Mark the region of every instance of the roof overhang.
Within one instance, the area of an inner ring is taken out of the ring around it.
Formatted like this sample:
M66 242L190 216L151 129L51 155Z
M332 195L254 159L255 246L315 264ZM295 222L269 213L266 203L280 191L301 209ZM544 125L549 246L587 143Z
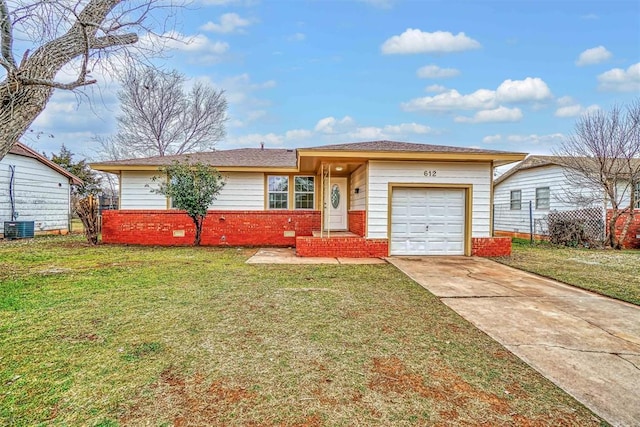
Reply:
M494 166L500 166L523 160L527 154L525 153L484 153L462 152L433 152L379 151L351 151L331 150L309 149L298 149L299 163L301 168L307 169L309 163L333 162L338 161L353 162L357 161L378 160L415 161L444 161L467 162L493 162Z

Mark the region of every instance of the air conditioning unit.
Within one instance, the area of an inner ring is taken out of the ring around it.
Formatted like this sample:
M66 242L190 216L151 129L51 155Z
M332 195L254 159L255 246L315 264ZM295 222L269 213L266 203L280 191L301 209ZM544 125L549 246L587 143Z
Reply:
M4 221L4 239L11 239L34 238L34 221Z

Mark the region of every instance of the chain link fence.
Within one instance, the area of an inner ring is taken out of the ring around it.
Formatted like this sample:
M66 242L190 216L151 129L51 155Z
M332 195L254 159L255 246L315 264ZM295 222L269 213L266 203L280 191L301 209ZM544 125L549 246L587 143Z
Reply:
M605 223L605 212L603 208L594 207L573 209L560 211L554 210L550 211L534 209L533 202L526 202L521 204L521 209L512 209L511 203L501 203L493 205L493 229L495 235L505 235L536 240L548 240L554 243L575 246L581 245L590 247L601 246L605 239L606 228Z

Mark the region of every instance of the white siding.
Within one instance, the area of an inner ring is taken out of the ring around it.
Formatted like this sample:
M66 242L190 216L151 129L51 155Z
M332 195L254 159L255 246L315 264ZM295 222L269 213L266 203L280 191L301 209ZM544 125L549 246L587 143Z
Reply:
M260 173L227 172L222 174L225 178L225 185L211 207L212 209L231 210L264 210L264 175ZM121 177L121 200L120 209L144 210L149 209L167 209L167 201L165 196L150 191L159 186L150 179L158 173L143 171L123 171Z
M350 175L350 185L351 197L349 210L366 210L366 181L367 165L363 164ZM354 193L356 188L358 188L358 194Z
M532 201L534 223L544 220L550 211L554 210L559 211L574 210L582 207L571 201L569 194L571 186L567 181L563 168L556 165L551 165L542 167L520 170L494 187L494 230L525 233L530 233L529 202ZM535 205L536 195L536 188L549 187L550 191L549 209L536 209ZM512 190L521 190L521 210L510 210L510 194ZM585 196L592 193L584 188ZM536 228L535 233L542 232Z
M225 178L225 186L212 205L212 209L231 210L265 210L265 185L263 173L250 173L228 172L222 174Z
M14 185L15 210L18 214L17 221L34 221L35 232L58 230L67 231L69 226L70 198L70 186L68 178L33 158L11 154L7 154L0 162L0 233L4 232L4 221L11 221L11 207L9 193L10 165L15 166Z
M367 238L387 238L388 196L388 183L443 184L469 184L473 186L472 202L472 237L490 237L490 205L491 167L489 163L473 163L453 162L441 163L419 162L370 161L369 166L368 210L367 233ZM425 176L425 171L436 171L436 176Z
M159 172L139 171L122 171L120 178L121 197L120 200L120 209L127 210L167 209L167 198L163 195L155 193L151 191L158 188L158 183L152 181L152 177L159 174Z

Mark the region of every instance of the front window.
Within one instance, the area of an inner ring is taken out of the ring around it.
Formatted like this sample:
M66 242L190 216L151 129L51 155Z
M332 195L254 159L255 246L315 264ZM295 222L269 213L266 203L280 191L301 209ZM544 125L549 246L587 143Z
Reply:
M510 194L510 210L521 210L521 190L512 190Z
M289 176L268 176L268 209L288 209L289 181Z
M640 182L639 182L635 184L635 207L636 209L640 209Z
M540 188L536 188L536 209L549 209L550 205L550 191L549 187L542 187Z
M295 179L294 193L295 201L295 209L314 209L314 177L308 177L296 176Z

